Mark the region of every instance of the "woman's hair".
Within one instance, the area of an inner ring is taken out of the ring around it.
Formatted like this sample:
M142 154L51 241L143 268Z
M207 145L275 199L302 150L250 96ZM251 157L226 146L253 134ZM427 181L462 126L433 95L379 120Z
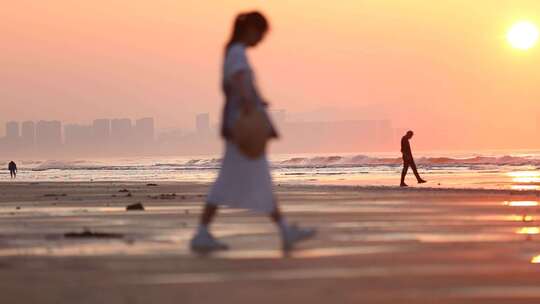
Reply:
M248 28L252 27L264 33L269 29L269 24L267 20L263 14L256 11L251 12L238 14L234 23L233 31L231 37L229 41L226 45L226 52L232 44L239 42L243 35L244 35Z

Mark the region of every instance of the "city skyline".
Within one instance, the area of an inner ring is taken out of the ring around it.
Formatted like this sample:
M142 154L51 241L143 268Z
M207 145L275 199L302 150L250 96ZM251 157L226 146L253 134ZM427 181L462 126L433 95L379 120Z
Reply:
M23 121L25 122L12 121L6 122L5 134L0 143L4 154L10 154L28 156L58 156L81 155L99 155L104 156L114 154L123 154L123 151L132 151L136 153L148 152L146 145L150 145L154 142L155 131L153 118L146 117L134 120L134 124L130 118L106 119L96 119L90 124L79 124L69 123L65 124L61 121L55 120Z
M147 155L183 155L212 154L220 150L222 145L217 117L213 117L208 113L198 113L193 117L191 129L157 129L155 119L148 117L135 119L125 118L98 118L89 123L64 123L60 121L10 121L5 124L5 134L0 139L0 146L5 154L12 155L44 157L98 156ZM362 120L303 120L297 117L293 120L289 119L286 110L278 109L269 113L283 135L281 139L272 144L272 151L279 153L308 152L355 152L355 146L362 145L361 152L374 151L392 151L393 142L402 130L394 128L389 120L382 119ZM344 140L336 134L348 136Z

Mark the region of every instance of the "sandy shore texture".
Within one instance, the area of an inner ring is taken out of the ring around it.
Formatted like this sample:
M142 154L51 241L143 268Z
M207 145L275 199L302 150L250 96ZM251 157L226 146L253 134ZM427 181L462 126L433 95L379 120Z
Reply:
M281 253L276 229L267 218L239 210L223 210L212 228L216 235L232 246L231 250L209 256L197 256L188 251L188 241L196 226L208 185L177 183L0 183L0 303L279 303L540 303L540 263L540 230L538 196L535 192L448 190L313 186L277 186L277 194L290 221L316 227L319 231L317 238L303 244L288 257ZM143 204L145 211L127 211L126 206L138 203Z

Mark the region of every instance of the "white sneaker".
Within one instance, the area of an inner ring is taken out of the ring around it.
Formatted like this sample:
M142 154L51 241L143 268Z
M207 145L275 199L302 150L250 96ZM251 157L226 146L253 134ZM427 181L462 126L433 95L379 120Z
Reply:
M228 245L218 241L208 232L199 232L191 239L191 250L195 252L204 253L208 253L214 251L225 250L229 249Z
M302 241L307 240L315 236L317 230L310 228L301 228L295 225L290 225L282 236L283 248L284 251L289 251L293 249L295 244Z

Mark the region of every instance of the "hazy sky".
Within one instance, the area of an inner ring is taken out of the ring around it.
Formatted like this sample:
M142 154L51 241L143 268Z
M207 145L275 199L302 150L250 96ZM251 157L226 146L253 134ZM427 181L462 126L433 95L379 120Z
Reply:
M413 128L418 135L415 142L423 149L490 148L540 148L540 139L537 134L540 117L540 45L528 51L513 50L506 42L505 33L512 23L524 19L540 24L540 1L536 0L333 0L203 0L199 1L171 0L97 0L87 1L59 0L18 0L4 2L0 11L0 121L15 120L59 119L67 122L88 121L97 117L130 117L155 116L160 127L192 126L194 113L210 112L215 120L223 101L219 89L221 56L235 13L247 9L261 9L271 18L272 31L265 43L251 53L262 90L275 108L283 108L293 113L326 111L331 118L391 119L396 127Z

